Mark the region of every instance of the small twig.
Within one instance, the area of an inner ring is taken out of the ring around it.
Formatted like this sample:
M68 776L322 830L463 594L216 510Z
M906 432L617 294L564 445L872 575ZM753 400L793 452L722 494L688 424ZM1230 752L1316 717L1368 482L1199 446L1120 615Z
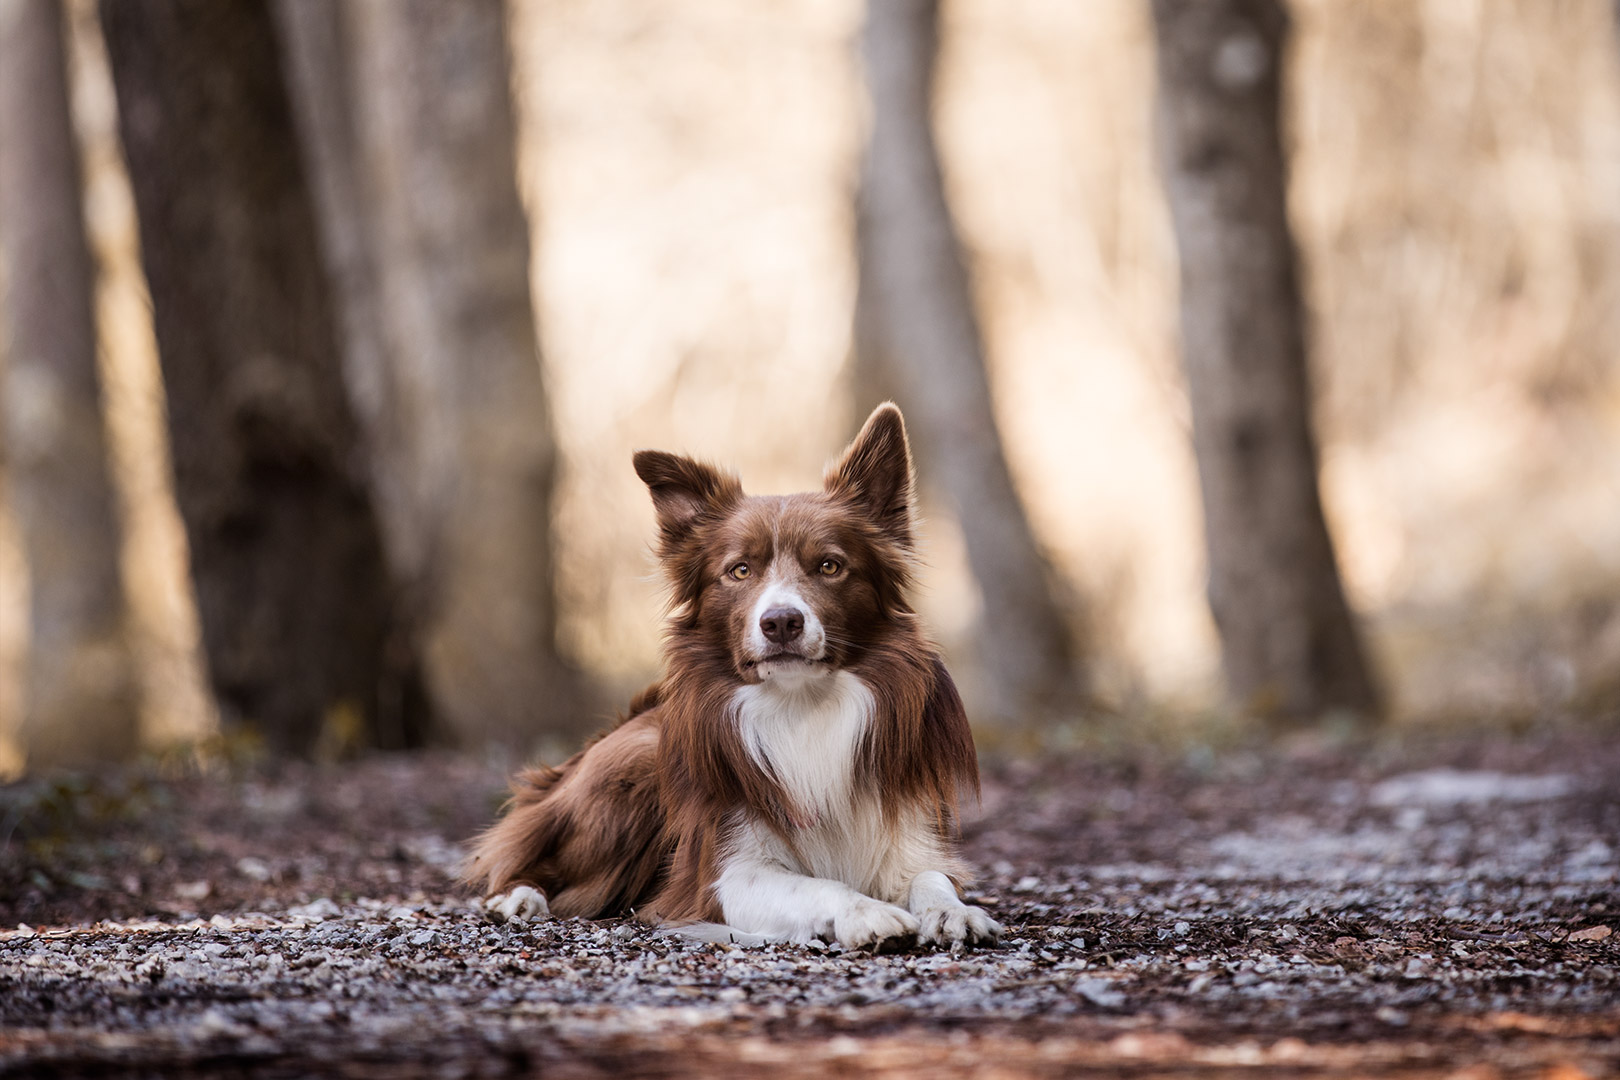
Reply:
M1522 931L1510 931L1499 933L1487 933L1448 928L1447 935L1452 938L1462 940L1492 942L1519 942L1528 940L1528 935Z

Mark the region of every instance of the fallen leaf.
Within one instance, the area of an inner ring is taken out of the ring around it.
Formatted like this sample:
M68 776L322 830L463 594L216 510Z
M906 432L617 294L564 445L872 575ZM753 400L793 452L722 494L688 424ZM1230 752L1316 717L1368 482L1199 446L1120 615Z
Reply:
M1613 932L1609 926L1603 925L1595 925L1570 933L1568 941L1595 942L1607 939Z
M1578 1065L1568 1062L1559 1062L1550 1066L1540 1074L1539 1080L1594 1080L1593 1075Z

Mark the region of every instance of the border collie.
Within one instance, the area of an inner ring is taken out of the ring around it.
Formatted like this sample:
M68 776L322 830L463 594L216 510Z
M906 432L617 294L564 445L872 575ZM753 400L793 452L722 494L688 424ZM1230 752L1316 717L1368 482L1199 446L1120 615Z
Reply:
M505 815L476 840L464 876L484 889L496 918L603 917L633 913L643 921L748 941L835 941L852 948L908 941L971 944L996 941L1003 928L957 893L967 870L954 851L958 789L979 789L975 750L961 701L937 651L925 639L906 597L914 563L912 463L901 412L884 403L829 471L820 492L780 496L745 496L736 477L689 458L652 450L635 453L633 467L650 489L659 528L658 554L672 590L663 679L637 695L624 719L559 768L537 767L518 774Z

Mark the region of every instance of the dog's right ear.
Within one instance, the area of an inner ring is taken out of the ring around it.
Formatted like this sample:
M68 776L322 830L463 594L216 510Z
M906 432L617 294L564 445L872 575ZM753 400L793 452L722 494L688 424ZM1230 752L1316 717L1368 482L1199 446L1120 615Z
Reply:
M727 509L742 497L742 489L737 479L706 464L682 456L660 451L644 450L634 453L633 464L637 474L650 490L663 542L667 545L678 543L686 538L701 519L709 514Z

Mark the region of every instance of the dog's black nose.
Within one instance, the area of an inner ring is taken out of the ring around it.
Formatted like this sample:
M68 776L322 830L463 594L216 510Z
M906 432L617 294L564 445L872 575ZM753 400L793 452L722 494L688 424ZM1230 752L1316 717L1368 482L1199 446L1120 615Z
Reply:
M778 607L767 610L761 617L759 625L762 632L767 640L778 645L786 645L802 636L804 628L804 614L797 609L788 607Z

